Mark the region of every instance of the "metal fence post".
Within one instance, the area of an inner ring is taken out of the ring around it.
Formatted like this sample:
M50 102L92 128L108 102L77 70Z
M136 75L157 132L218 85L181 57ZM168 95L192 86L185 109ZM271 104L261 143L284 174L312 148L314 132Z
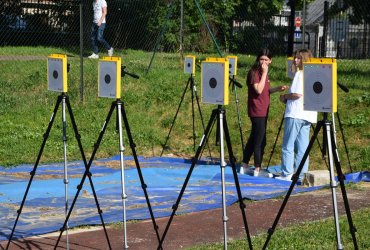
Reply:
M329 5L328 1L325 1L324 4L324 18L323 31L322 42L321 46L320 55L321 57L325 57L326 55L326 43L327 37L328 19L328 13Z
M84 80L83 75L84 77L83 62L83 52L84 48L83 41L83 5L82 0L80 2L80 101L83 102L84 98Z

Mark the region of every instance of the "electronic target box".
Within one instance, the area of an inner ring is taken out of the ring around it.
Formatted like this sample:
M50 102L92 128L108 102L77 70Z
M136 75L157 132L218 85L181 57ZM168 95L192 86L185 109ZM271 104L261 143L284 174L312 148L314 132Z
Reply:
M121 57L103 57L99 62L98 87L99 85L98 94L99 97L112 98L120 99L121 97Z
M201 72L201 78L202 92L201 99L203 103L215 104L220 105L228 105L229 101L229 61L225 58L208 58L204 61L202 61Z
M68 89L67 84L67 56L62 54L52 54L47 57L47 65L48 85L48 89L51 91L62 92L66 93Z
M337 64L336 59L326 58L313 58L308 62L303 63L303 71L304 85L303 94L304 110L323 112L337 112Z

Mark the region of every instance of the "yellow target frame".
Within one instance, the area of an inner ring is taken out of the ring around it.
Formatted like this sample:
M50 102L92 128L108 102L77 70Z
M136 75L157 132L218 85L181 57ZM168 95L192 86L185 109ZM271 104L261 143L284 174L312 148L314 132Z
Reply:
M229 105L229 61L225 58L206 58L206 60L201 62L201 73L202 71L201 82L202 87L201 98L202 102L205 103L221 105ZM211 77L216 81L216 85L217 86L211 87L210 86ZM219 82L221 84L217 84Z
M67 55L61 54L50 54L47 58L47 67L48 85L48 89L51 91L61 92L65 93L68 91L67 76L68 71L67 62ZM61 73L60 79L58 72Z
M195 59L196 57L193 55L187 55L186 57L185 55L184 62L184 73L186 73L190 74L195 75L195 64L196 66Z
M304 88L303 92L304 102L304 109L307 110L322 112L337 112L337 64L336 59L330 58L312 58L307 62L303 62L303 70ZM319 83L321 84L320 80L328 80L328 82L324 83L322 87L322 91L320 93L316 93L314 84Z
M236 76L237 74L237 56L228 56L225 58L229 61L229 76ZM232 67L230 67L231 64Z
M121 57L104 57L99 60L98 79L98 97L112 98L121 99L121 66L122 64ZM112 85L107 85L111 83L106 81L106 76L108 76L110 81L113 77L114 82L114 86ZM105 75L103 79L103 74Z

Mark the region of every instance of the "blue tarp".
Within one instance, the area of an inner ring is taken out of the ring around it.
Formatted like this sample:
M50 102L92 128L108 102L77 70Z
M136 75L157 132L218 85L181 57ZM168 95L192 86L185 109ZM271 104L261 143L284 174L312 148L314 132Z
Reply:
M64 223L65 213L65 186L63 181L64 169L63 164L58 163L38 166L13 237L18 238L42 234L59 230ZM186 159L159 157L148 158L138 157L140 166L155 218L169 216L191 166L191 161ZM222 207L221 194L221 172L219 164L205 160L197 162L180 203L177 213L185 213ZM103 213L104 223L118 222L123 220L121 170L119 163L119 155L111 158L94 161L91 168L93 184ZM30 177L29 173L33 169L33 165L23 165L15 168L0 168L0 240L7 240L11 232ZM124 172L125 180L125 190L128 197L126 203L126 216L128 220L137 220L150 218L149 211L136 167L132 157L125 157L126 164ZM284 195L290 186L289 182L270 178L256 177L238 174L242 194L244 198L255 200L267 199ZM101 223L90 184L87 177L69 221L69 227L81 225L97 225ZM82 162L73 162L68 164L68 204L72 203L85 168ZM234 179L231 169L228 165L225 171L226 195L227 205L237 202L237 196ZM370 181L370 172L365 172L346 174L346 182ZM295 186L294 193L316 190L323 187L307 187ZM270 171L279 171L279 166L269 167Z

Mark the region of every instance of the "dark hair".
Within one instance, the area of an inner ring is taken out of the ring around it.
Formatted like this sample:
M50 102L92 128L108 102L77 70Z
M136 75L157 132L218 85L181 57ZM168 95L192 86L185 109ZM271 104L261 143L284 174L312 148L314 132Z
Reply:
M258 64L260 57L265 56L266 56L270 59L272 59L272 54L269 50L268 48L263 48L263 50L262 48L257 56L256 61Z
M262 56L266 56L270 59L272 59L272 54L268 48L262 48L258 54L256 58L255 62L252 67L249 71L247 75L247 85L254 82L255 71L260 70L260 68L259 61Z

